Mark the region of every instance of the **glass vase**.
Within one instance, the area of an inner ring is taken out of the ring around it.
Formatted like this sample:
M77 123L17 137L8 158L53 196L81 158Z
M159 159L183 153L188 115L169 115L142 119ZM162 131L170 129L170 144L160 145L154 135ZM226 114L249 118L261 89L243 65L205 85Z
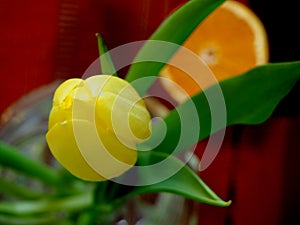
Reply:
M82 201L78 203L78 207L74 206L77 210L70 212L64 209L63 205L54 212L48 212L58 218L56 224L101 225L163 225L167 224L178 225L197 225L198 218L197 217L198 203L180 196L168 193L156 193L150 194L139 195L126 200L112 207L108 205L107 206L95 205L92 207L81 207ZM63 169L60 165L50 153L45 140L45 135L48 128L48 118L52 103L52 98L54 91L61 82L61 80L33 91L19 100L6 110L1 118L0 135L0 140L14 147L23 154L34 160L56 169ZM37 193L51 193L51 188L43 183L29 176L23 175L22 172L18 172L0 165L0 178L19 185ZM26 201L30 202L41 201L37 198L31 200L14 197L0 192L0 200L3 202L12 202L17 203ZM87 183L79 181L77 185L81 185L81 191L90 193L89 197L93 195L93 188L95 183ZM2 219L0 211L0 224L11 224ZM38 223L33 224L52 224L48 221L42 221ZM92 218L86 219L83 216L86 215L93 215ZM65 192L64 195L71 195L72 193ZM19 212L21 216L23 212ZM53 210L50 207L49 211Z

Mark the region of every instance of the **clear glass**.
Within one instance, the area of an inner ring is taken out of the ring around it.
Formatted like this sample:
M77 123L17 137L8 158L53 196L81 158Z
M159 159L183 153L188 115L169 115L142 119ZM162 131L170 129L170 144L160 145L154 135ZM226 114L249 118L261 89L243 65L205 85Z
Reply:
M194 202L183 197L167 193L160 193L158 194L149 194L136 197L129 200L123 205L120 208L115 214L113 218L106 218L111 221L103 222L103 216L101 221L101 215L99 221L98 225L104 224L111 225L164 225L168 224L177 225L198 225L197 208L197 203Z

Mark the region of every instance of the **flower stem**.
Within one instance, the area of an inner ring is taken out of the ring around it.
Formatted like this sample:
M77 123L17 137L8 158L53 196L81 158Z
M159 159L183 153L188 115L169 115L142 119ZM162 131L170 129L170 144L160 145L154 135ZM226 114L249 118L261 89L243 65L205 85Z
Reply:
M100 182L96 183L94 191L94 202L95 204L102 203L106 202L107 196L108 182L110 181L102 181L104 182Z
M38 216L22 217L18 217L2 214L4 215L0 215L0 224L11 225L21 225L19 224L26 225L32 225L51 224L62 225L62 223L58 223L58 218L53 215L40 215L37 217ZM69 223L68 225L70 225Z
M33 160L29 158L24 155L14 147L5 143L0 141L0 165L11 168L20 172L34 177L39 179L45 183L48 184L55 186L60 186L62 182L62 180L59 174L54 171L44 164Z
M78 195L68 197L53 199L45 199L33 201L28 201L6 202L0 202L0 214L6 214L18 216L26 216L43 213L51 213L65 211L79 211L87 208L92 206L93 202L92 194L89 192L85 193L82 193Z
M23 187L13 183L9 182L4 179L0 178L0 192L5 194L25 199L34 199L38 198L42 196L42 193L38 193L33 191L31 191Z

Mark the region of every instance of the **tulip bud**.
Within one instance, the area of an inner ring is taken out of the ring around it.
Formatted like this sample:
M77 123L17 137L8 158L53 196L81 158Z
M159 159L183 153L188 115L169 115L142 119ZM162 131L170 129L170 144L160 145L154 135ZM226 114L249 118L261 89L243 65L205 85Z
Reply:
M92 181L100 181L110 179L119 176L128 170L136 163L137 157L137 152L136 145L149 137L151 133L151 117L143 101L134 88L126 81L117 77L106 75L97 75L84 80L76 78L67 80L60 85L55 92L53 100L53 104L49 118L49 129L46 135L46 139L50 149L55 158L70 172L74 175L82 179Z

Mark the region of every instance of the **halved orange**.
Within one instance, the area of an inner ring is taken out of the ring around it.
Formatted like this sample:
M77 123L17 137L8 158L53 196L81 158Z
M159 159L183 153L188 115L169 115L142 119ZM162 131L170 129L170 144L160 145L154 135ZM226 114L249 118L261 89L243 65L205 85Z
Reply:
M258 65L268 63L268 42L266 32L263 24L256 14L247 6L239 2L232 0L227 0L204 20L195 30L187 40L183 43L183 47L189 49L205 62L217 80L220 81L240 74ZM174 66L166 65L159 76L169 79L177 84L186 91L187 95L181 91L165 79L161 82L170 95L178 102L182 102L186 98L195 94L201 90L212 84L212 82L201 82L201 89L196 81L202 75L201 72L190 75ZM178 51L170 61L180 60L180 51Z

